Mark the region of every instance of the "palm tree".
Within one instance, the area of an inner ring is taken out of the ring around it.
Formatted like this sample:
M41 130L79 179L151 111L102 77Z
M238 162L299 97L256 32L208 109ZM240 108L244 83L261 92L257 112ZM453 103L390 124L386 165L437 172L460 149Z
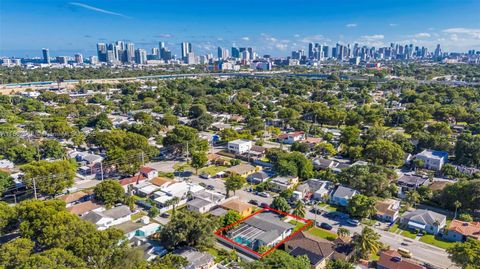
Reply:
M462 206L461 201L460 203L457 199L454 203L455 209L455 213L454 218L455 220L457 216L457 212L458 208L460 208Z
M367 258L373 253L377 253L380 249L382 247L382 243L379 241L380 237L381 236L372 229L368 227L364 227L361 233L362 234L357 234L354 239L354 244L357 251L363 258Z
M304 216L305 218L306 210L305 212L305 207L304 203L300 200L298 200L295 205L295 208L292 214L303 218Z
M350 236L350 230L346 229L348 228L341 227L339 229L338 227L337 234L340 237L346 237Z
M173 197L173 198L165 202L166 207L167 206L171 206L169 205L173 206L172 211L172 219L175 215L176 211L175 212L176 208L176 207L180 200L178 197Z
M411 190L407 192L406 196L406 200L408 204L413 205L414 208L419 201L420 201L420 197L419 193L415 190Z

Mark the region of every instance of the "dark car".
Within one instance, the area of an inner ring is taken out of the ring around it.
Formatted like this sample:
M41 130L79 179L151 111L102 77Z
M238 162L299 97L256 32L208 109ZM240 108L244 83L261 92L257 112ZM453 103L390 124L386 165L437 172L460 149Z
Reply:
M263 208L268 208L269 206L270 205L266 203L262 203L259 205Z
M317 208L313 208L309 211L314 214L319 215L322 213L322 209Z
M260 203L256 200L253 200L253 199L248 202L253 205L257 205Z
M213 190L216 188L212 185L207 185L206 188L208 190Z
M161 216L163 218L169 218L171 215L169 213L165 212L166 213L162 213Z
M320 225L320 228L327 230L332 230L333 227L329 224L327 223L322 222Z
M146 210L150 210L153 206L147 202L142 200L137 200L136 199L135 204L145 209Z

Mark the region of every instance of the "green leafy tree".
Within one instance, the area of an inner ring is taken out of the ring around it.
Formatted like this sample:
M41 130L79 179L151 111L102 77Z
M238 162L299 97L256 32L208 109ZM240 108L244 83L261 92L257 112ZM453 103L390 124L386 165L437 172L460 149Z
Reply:
M13 269L20 268L28 260L31 255L33 248L35 244L30 240L26 238L18 238L4 244L0 246L0 267L7 269Z
M316 153L322 156L327 157L335 156L337 153L336 149L335 148L331 143L326 142L322 142L316 145L315 144L315 149Z
M271 208L284 212L288 212L291 208L285 198L278 196L274 198L270 206Z
M228 198L230 190L231 191L233 191L235 196L235 191L240 189L246 184L246 180L244 177L237 175L232 175L226 179L224 183L226 188L227 196Z
M40 146L40 151L42 155L43 158L47 158L60 159L65 157L65 152L64 147L56 140L49 139L42 141L42 142Z
M178 255L170 253L168 253L162 257L159 257L153 260L149 266L148 269L180 269L184 268L188 265L188 261L185 257Z
M340 237L349 237L350 235L350 230L347 230L349 229L343 227L339 227L337 230L337 235Z
M157 217L160 213L159 209L155 206L154 206L148 211L148 215L150 218L154 218Z
M94 193L96 198L104 203L108 207L112 207L115 203L119 203L124 201L125 194L125 190L123 188L117 180L105 180L96 185L94 189Z
M355 267L354 265L346 261L341 260L337 259L339 260L330 260L327 262L326 269L354 269Z
M192 159L190 164L194 169L195 167L195 174L198 174L198 169L199 169L205 166L208 161L208 159L205 153L206 152L201 152L197 151L192 154Z
M237 222L241 220L242 218L242 217L238 212L233 210L229 210L222 218L222 227L225 227Z
M7 233L13 229L17 223L17 216L15 208L4 202L0 202L0 235L6 234Z
M397 177L394 171L381 166L373 166L369 165L367 166L355 165L343 170L338 174L337 179L339 182L359 191L366 196L374 196L389 197L397 192L395 185L390 183Z
M13 184L13 180L11 176L7 173L2 171L0 171L0 197L2 196L3 192Z
M57 248L53 248L37 254L32 255L24 262L20 268L24 269L35 268L41 268L64 269L71 268L86 269L87 267L86 263L76 256L69 251Z
M374 163L380 165L399 166L404 163L404 156L405 154L401 147L397 144L388 140L383 139L375 140L366 146L365 152L365 156Z
M376 213L375 204L375 199L366 196L361 194L357 194L351 198L348 204L347 209L350 215L360 218L367 218L371 216Z
M163 245L168 249L173 249L179 246L188 246L200 248L212 246L214 237L213 232L217 227L209 218L198 213L187 211L180 211L175 218L174 218L160 231L160 239Z
M176 214L176 208L179 202L180 202L180 198L176 197L174 197L170 199L165 203L165 206L172 206L172 218L174 218Z
M26 185L33 188L33 180L35 180L37 191L45 195L53 197L57 195L67 188L73 185L76 172L76 164L71 160L59 160L51 162L45 161L34 162L21 166L20 168L25 174L23 180Z
M478 262L480 259L480 241L470 238L468 238L466 242L453 244L453 246L447 249L450 259L456 264L461 267L465 269L476 269L480 268L480 264Z
M293 256L284 251L280 250L275 250L268 255L261 259L261 260L249 263L244 266L247 269L265 269L269 268L296 269L310 269L311 267L309 259L304 255L296 257Z

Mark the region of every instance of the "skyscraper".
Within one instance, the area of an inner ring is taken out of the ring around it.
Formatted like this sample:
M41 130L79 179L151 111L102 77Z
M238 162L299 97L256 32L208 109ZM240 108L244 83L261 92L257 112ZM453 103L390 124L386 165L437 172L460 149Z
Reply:
M234 58L240 58L240 50L236 47L232 47L231 50L231 56Z
M145 64L147 60L147 53L145 49L139 49L135 50L135 62L138 64Z
M314 45L313 43L309 43L308 48L308 58L310 59L314 58Z
M107 62L107 47L105 43L97 43L97 52L98 60L101 62Z
M182 42L181 45L181 54L182 58L186 63L188 54L192 52L192 48L191 43L187 42Z
M126 62L131 63L133 62L135 56L135 52L134 45L133 43L127 43L126 46Z
M83 59L83 55L79 53L78 53L76 54L75 55L75 62L78 64L83 64L84 60Z
M50 64L50 60L49 49L47 48L43 48L42 51L44 63Z

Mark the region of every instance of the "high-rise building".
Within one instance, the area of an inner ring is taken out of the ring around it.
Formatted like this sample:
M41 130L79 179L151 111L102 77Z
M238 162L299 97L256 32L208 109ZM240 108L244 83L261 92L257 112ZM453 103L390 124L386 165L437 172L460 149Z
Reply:
M49 50L48 48L44 48L42 49L43 59L44 63L50 64L50 57Z
M187 58L188 54L192 52L192 47L191 43L187 42L182 42L181 45L181 52L182 60L187 61Z
M140 64L146 64L147 58L147 53L145 49L139 49L135 50L135 63Z
M98 56L91 56L90 59L90 63L91 65L95 65L99 63Z
M436 57L438 57L442 55L442 51L440 45L441 44L437 44L437 46L435 50L434 55Z
M98 60L101 62L107 62L107 47L105 43L97 43L97 52Z
M240 50L236 47L232 47L231 50L231 56L234 58L240 58Z
M218 58L223 60L228 58L229 57L229 53L228 49L223 48L219 47L218 48L217 50Z
M314 57L314 45L313 43L309 43L308 48L308 57L309 59L313 59Z
M56 60L59 64L68 64L68 60L66 56L58 56L57 55Z
M132 63L134 61L135 55L135 47L133 43L127 43L126 46L126 55L125 59L127 63Z
M152 48L152 56L153 56L152 58L156 60L160 59L160 52L159 48L154 48L156 47Z
M78 64L83 64L84 61L83 56L82 54L78 53L76 54L75 55L75 62Z
M194 53L193 52L189 52L186 57L186 63L190 65L193 64L197 64L196 57Z

